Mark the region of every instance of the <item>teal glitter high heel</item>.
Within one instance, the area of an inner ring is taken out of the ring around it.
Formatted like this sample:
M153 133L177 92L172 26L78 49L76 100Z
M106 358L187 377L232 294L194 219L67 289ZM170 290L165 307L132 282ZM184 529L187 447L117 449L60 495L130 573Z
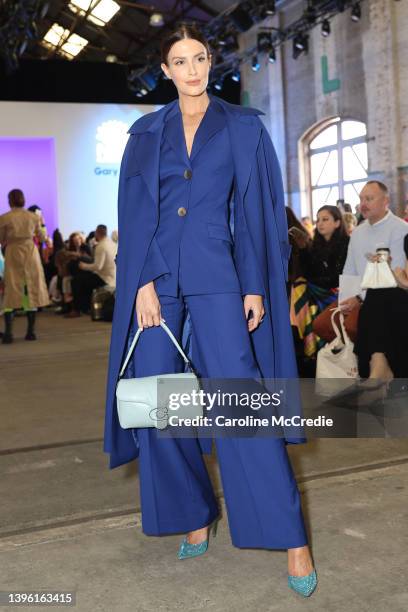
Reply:
M299 577L288 575L288 586L301 595L307 597L311 595L315 589L317 585L317 576L315 568L309 575Z
M208 539L204 540L204 541L197 544L192 544L187 541L187 536L185 536L182 541L179 547L178 553L178 557L180 560L184 559L198 556L203 554L207 551L208 545ZM219 519L217 517L209 527L209 535L212 529L214 538L216 535L217 527Z

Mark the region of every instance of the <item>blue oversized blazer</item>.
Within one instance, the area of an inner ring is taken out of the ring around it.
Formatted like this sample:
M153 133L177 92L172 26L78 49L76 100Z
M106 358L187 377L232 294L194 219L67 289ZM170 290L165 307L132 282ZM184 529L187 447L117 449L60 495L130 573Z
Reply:
M288 259L290 255L282 178L278 160L270 137L258 115L265 114L258 109L231 104L209 94L211 100L219 104L225 113L233 155L235 173L232 205L238 207L252 241L264 287L266 313L270 313L251 335L256 359L264 378L297 378L297 372L285 282L287 278ZM135 305L135 300L140 277L149 248L158 224L159 202L159 169L160 147L165 115L179 102L178 98L157 111L142 116L129 128L130 135L121 162L118 198L118 229L119 237L117 257L116 298L110 346L106 394L104 451L110 454L110 470L136 458L138 453L131 431L121 428L118 421L115 392L120 368L125 356ZM203 453L211 453L211 438L198 438ZM300 443L306 440L302 437L287 438L287 443Z

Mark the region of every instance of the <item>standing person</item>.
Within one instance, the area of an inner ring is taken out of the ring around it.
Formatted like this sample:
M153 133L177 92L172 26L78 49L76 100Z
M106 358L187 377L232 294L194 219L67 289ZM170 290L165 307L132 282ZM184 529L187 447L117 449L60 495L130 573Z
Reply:
M297 243L299 250L299 259L303 275L294 282L292 290L291 303L291 324L297 327L299 335L304 341L304 353L306 358L315 358L318 350L324 345L324 341L313 331L313 322L320 313L328 306L336 301L338 294L339 276L342 272L346 259L349 240L340 209L335 206L325 205L319 209L314 237L312 242L306 241L300 232L293 232L292 236Z
M117 249L117 245L108 237L106 225L101 224L96 227L95 234L96 244L94 252L94 260L91 264L84 261L79 261L78 266L78 273L73 276L71 281L73 300L73 307L70 312L64 315L67 318L79 317L82 312L87 312L90 307L91 298L93 289L107 285L115 287L116 283L116 271L115 258Z
M405 345L405 339L407 304L405 292L400 287L370 289L346 300L341 303L343 310L350 315L362 304L358 320L357 334L354 350L358 358L359 375L364 378L376 379L385 385L388 380L394 377L406 378L408 372ZM408 232L407 223L390 211L390 196L387 186L380 181L373 180L367 182L360 194L361 212L365 220L353 232L351 236L344 273L359 276L363 278L367 263L367 253L375 257L377 248L389 248L391 269L404 268L406 261L404 247L404 239Z
M192 363L203 377L223 378L296 377L297 373L290 326L285 285L289 252L282 180L276 154L267 131L257 116L261 111L227 103L207 93L211 57L208 42L196 28L182 24L162 42L162 71L174 82L179 97L156 112L144 115L130 129L130 136L122 159L118 199L119 239L116 297L109 359L104 450L110 454L110 469L139 457L143 533L153 535L187 532L179 547L179 560L206 552L209 529L220 515L202 455L211 452L212 438L159 438L156 428L120 429L117 415L115 393L119 371L136 326L144 330L135 349L132 364L136 377L183 371L183 362L159 322L164 319L177 339L181 341L188 311L191 322ZM308 597L318 582L309 549L298 490L284 442L304 442L304 438L214 438L220 467L233 545L237 546L288 550L289 586ZM233 191L233 237L228 223Z
M34 241L35 237L39 238L41 234L40 219L36 214L24 209L25 203L24 193L19 189L14 189L8 195L10 211L0 216L0 244L6 243L4 282L5 287L3 304L5 321L5 330L2 341L5 345L13 342L12 328L14 313L14 309L23 308L26 313L28 322L25 340L36 340L35 327L35 321L37 308L49 305L49 297L40 256Z

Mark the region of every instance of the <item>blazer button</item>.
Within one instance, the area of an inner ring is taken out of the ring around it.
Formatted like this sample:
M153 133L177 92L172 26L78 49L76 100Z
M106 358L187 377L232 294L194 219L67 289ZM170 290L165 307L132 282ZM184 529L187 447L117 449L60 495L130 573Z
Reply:
M184 172L184 178L186 179L190 179L192 176L192 171L190 169L186 169Z
M186 208L182 207L181 207L179 208L178 209L178 215L181 216L185 216L187 211L186 212Z

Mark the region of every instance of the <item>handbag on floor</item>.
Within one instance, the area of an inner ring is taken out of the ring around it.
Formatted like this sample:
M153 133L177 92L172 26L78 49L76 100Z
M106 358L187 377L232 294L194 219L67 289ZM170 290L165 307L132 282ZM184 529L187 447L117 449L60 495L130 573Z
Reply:
M334 395L343 390L353 383L358 376L358 367L357 358L353 350L354 346L349 337L346 331L344 323L344 315L339 307L333 310L331 317L331 321L335 334L335 339L320 349L317 355L317 364L316 371L315 392L319 395L327 397ZM340 324L342 335L335 321L335 313L339 313Z
M122 378L124 372L139 338L144 328L138 328L119 375L116 391L117 407L119 422L122 428L154 427L165 430L171 417L170 425L182 424L181 419L199 417L203 416L203 406L199 396L195 394L201 390L199 380L190 362L171 331L161 318L160 326L165 330L183 358L186 365L192 370L191 372L173 373L126 379ZM184 393L182 401L177 401L177 397L181 398Z

